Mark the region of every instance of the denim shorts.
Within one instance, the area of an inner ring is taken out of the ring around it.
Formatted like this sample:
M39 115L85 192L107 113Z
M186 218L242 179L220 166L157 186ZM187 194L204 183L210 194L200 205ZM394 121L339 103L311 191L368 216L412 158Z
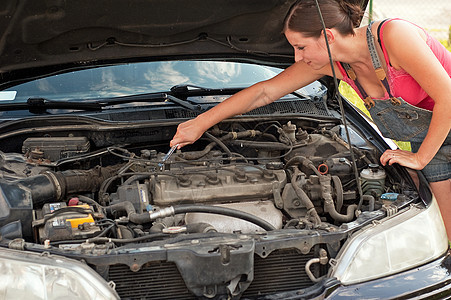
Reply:
M434 182L443 181L451 178L451 144L443 144L439 150L432 160L423 168L422 172L426 178L430 182ZM411 142L411 146L412 152L417 152L422 143Z

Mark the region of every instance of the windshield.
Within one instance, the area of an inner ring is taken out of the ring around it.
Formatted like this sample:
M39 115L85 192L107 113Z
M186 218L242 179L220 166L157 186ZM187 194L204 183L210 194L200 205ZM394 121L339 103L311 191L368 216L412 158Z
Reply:
M30 96L55 100L86 99L98 99L165 91L169 91L172 86L186 84L207 87L212 89L229 88L239 88L246 87L260 81L268 79L278 74L283 69L252 64L227 62L203 61L165 61L163 62L152 62L128 64L102 67L60 74L32 81L12 87L0 93L2 100L26 101Z
M244 88L260 81L269 79L280 73L284 69L253 64L218 61L160 61L156 62L135 63L101 67L69 72L35 80L12 87L0 92L0 101L5 102L23 102L30 98L43 98L51 100L97 99L118 97L157 92L168 91L175 85L189 85L205 87L211 89L236 88ZM298 91L305 95L315 93L318 89L318 83Z

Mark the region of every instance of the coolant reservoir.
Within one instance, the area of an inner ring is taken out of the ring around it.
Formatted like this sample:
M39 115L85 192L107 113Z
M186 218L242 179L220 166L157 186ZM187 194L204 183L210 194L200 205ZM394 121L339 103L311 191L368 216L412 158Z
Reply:
M371 195L379 198L384 191L385 181L386 176L385 171L376 164L369 164L367 169L362 170L360 174L361 176L360 178L363 194Z

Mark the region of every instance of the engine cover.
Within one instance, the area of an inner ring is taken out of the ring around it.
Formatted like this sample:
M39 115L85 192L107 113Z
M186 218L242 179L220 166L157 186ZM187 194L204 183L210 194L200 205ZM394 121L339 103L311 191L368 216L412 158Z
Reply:
M170 176L162 174L152 178L153 184L152 201L154 205L163 206L185 203L223 203L275 199L274 191L280 191L286 183L286 175L284 170L268 170L249 166L244 167L230 167L207 171L202 171L190 170L190 174L175 176Z

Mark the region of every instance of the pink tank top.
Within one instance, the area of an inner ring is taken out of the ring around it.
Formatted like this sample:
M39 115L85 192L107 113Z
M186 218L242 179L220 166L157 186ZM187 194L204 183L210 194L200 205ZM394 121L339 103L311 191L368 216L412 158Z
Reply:
M391 92L394 97L400 97L407 102L415 106L429 110L432 110L435 102L407 72L402 69L397 70L391 66L383 40L383 31L386 24L393 20L400 20L398 19L389 19L381 25L379 32L379 36L385 60L387 63L387 76ZM432 37L425 31L427 38L426 42L446 71L451 76L451 52L446 49L440 42ZM343 77L343 81L349 84L359 95L362 98L361 94L354 82L347 75L341 64L337 62L337 65ZM389 97L387 91L383 99L388 99Z

